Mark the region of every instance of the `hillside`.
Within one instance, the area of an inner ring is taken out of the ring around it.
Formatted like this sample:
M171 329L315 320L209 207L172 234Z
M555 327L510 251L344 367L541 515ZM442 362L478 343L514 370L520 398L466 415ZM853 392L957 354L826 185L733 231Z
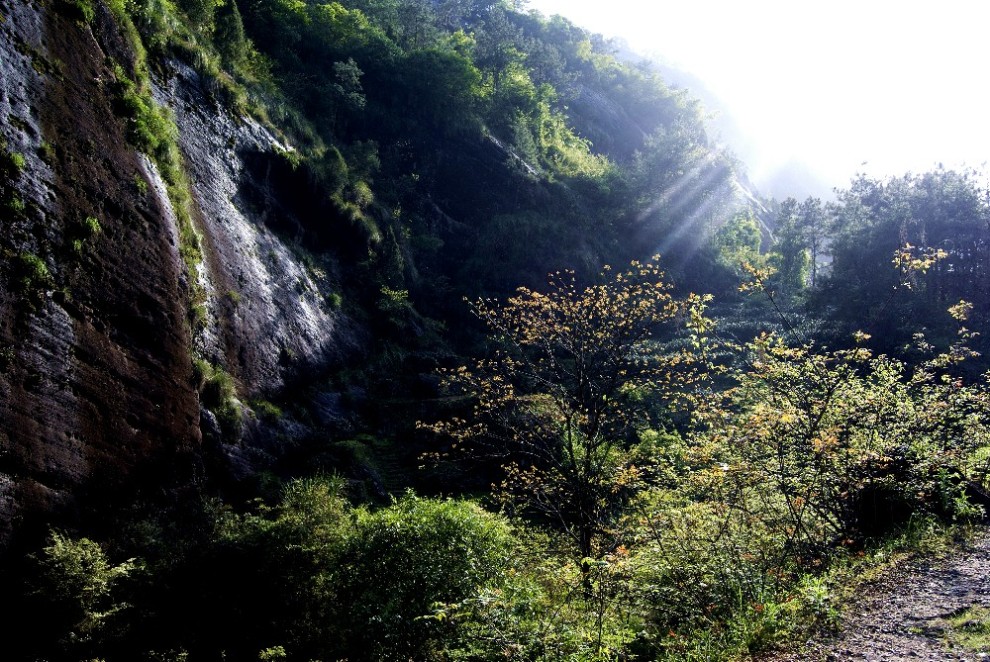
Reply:
M11 660L684 659L744 656L803 636L833 619L831 573L852 557L984 514L990 439L985 328L990 317L990 205L977 175L943 170L887 180L857 179L832 202L765 199L747 185L741 163L710 139L699 103L652 68L623 61L608 42L569 23L489 0L50 0L0 5L0 579Z
M3 22L5 153L17 165L6 168L4 353L6 526L26 512L65 508L75 495L144 470L162 473L152 480L188 479L202 463L220 462L241 478L314 430L312 422L280 421L273 430L249 409L254 402L296 402L302 389L315 404L316 424L344 425L356 412L339 411L342 385L318 383L349 362L400 363L416 353L435 354L464 341L439 329L463 326L462 295L503 294L560 266L594 271L600 263L663 252L686 259L704 232L734 206L730 162L708 147L700 117L685 93L669 91L657 77L620 64L595 48L588 35L558 19L549 22L503 10L450 3L443 13L424 5L402 16L386 3L363 6L263 3L204 14L206 5L67 3L11 6Z

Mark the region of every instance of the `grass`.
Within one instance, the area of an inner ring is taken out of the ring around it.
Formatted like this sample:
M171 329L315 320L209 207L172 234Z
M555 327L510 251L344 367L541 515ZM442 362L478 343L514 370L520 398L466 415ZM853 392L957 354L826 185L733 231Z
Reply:
M55 149L52 144L45 140L42 140L37 149L37 154L44 162L50 166L54 164L56 156Z
M25 252L18 255L16 267L18 272L21 276L25 289L33 289L51 285L51 276L47 266L43 260L32 253Z
M53 277L45 261L39 256L29 252L18 253L13 261L14 287L19 293L29 310L34 311L43 301L47 291L54 289L55 285Z
M221 428L225 440L231 442L236 441L240 434L243 422L242 407L237 398L236 387L232 376L222 368L202 359L193 359L193 374L202 405L214 413Z
M72 228L70 235L70 246L73 254L80 257L89 243L102 233L102 227L98 219L88 215L79 225Z
M767 601L760 610L741 610L728 625L723 642L701 641L693 643L701 650L705 644L719 650L717 657L732 654L743 658L750 652L801 642L816 632L834 632L839 625L843 612L850 608L866 587L892 569L918 556L940 556L957 547L960 541L972 535L972 528L964 524L949 525L934 518L918 518L910 523L900 534L858 551L845 553L834 558L828 570L818 575L806 575L797 579L790 588L784 601L776 604ZM990 644L990 608L970 615L969 609L952 622L948 639L949 644L977 651L989 650L984 648L969 648L970 645L983 646ZM981 623L987 630L980 636ZM986 636L985 644L978 637ZM777 615L776 619L767 617Z
M156 4L157 11L148 11L151 4L126 0L108 0L107 4L133 54L133 61L113 64L114 75L115 107L127 123L128 141L154 159L165 182L167 193L175 212L180 238L180 254L185 264L192 290L189 299L189 324L194 334L205 326L206 294L198 278L199 267L204 257L200 238L193 221L193 201L188 177L178 145L178 132L174 119L167 109L157 105L151 96L148 53L167 54L186 60L205 78L209 92L238 114L252 114L277 133L281 133L268 118L267 98L281 99L267 61L246 42L244 55L225 69L222 58L211 38L200 31L171 3ZM71 8L92 6L92 0L60 0ZM134 182L143 195L147 190L147 182ZM293 153L290 158L300 158Z
M100 234L102 230L100 223L95 217L87 216L84 221L84 227L87 234L91 237Z
M17 152L7 152L5 143L0 143L0 173L4 178L13 180L20 176L26 165L25 157L21 154Z
M980 605L974 605L947 619L946 639L951 648L960 648L977 653L990 653L990 608Z
M87 24L91 23L95 17L95 8L91 0L66 0L63 4L68 15L78 21Z
M855 603L856 598L868 585L893 568L916 556L936 556L948 552L972 531L964 525L947 525L932 518L918 518L910 523L901 534L861 550L841 552L831 560L829 568L822 573L797 576L762 595L752 604L741 603L729 618L715 627L687 633L670 654L670 659L743 659L755 652L781 647L789 648L817 633L834 632L839 625L843 612ZM990 609L971 618L962 617L959 621L962 634L952 634L959 641L949 641L964 648L964 641L979 645L976 622L985 622L990 629ZM990 630L986 634L990 644Z
M115 111L127 120L128 138L129 142L142 151L152 156L158 161L168 160L168 146L177 140L177 129L166 110L158 106L151 96L149 81L139 72L135 81L130 78L124 68L118 62L113 65L115 80Z
M261 399L251 401L250 405L252 410L258 418L268 422L277 422L284 417L284 412L279 406L269 401Z

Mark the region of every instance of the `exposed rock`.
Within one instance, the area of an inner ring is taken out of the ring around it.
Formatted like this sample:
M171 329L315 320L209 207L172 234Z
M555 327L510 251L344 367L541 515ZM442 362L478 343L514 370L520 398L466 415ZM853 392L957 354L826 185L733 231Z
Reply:
M267 223L291 221L279 200L280 191L265 178L266 163L280 163L287 148L257 122L236 117L213 99L195 71L178 63L156 83L154 93L174 114L195 202L194 218L206 258L198 274L188 274L181 258L176 216L155 164L126 143L124 120L114 114L112 61L132 70L133 57L106 7L98 2L91 26L64 16L48 4L5 3L0 28L0 137L23 164L0 187L19 200L4 200L0 227L0 549L11 541L24 520L41 522L117 506L121 494L168 491L202 473L204 433L210 440L206 464L215 469L218 457L235 480L273 462L285 450L314 432L289 416L263 421L245 411L238 440L227 438L215 415L201 410L192 368L193 356L201 356L234 375L239 401L285 397L299 380L318 380L355 342L350 326L328 301L337 288L332 266L316 267ZM196 280L206 294L205 324L194 333L189 319Z
M197 338L197 348L205 357L223 366L238 379L247 396L277 393L298 372L309 372L341 354L342 339L349 337L338 330L339 317L328 304L330 282L318 282L289 246L264 223L272 209L253 209L247 198L247 191L278 206L277 191L265 190L269 183L256 180L245 164L245 158L278 160L288 148L250 118L233 118L228 111L209 98L196 71L174 62L174 75L157 85L156 98L174 112L195 198L201 213L199 217L206 256L205 270L199 275L208 295L206 328Z
M5 357L0 382L0 495L0 543L7 541L20 517L79 505L75 499L107 495L133 475L174 476L179 464L188 464L199 439L197 396L191 381L191 339L186 318L187 297L174 223L162 197L140 183L156 177L150 164L125 143L123 122L114 116L107 82L113 78L93 31L37 3L5 4L5 20L0 27L0 113L5 119L1 131L10 151L23 155L24 166L9 185L23 204L20 213L3 213L0 246L5 265L0 276L0 345ZM87 226L87 218L95 219L97 229Z

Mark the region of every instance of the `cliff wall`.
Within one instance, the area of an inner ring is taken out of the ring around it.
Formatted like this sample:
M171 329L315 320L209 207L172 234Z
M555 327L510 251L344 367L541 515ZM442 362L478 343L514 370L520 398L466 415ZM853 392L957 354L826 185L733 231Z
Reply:
M127 144L127 123L115 110L113 64L133 59L110 12L97 2L95 16L86 22L58 5L17 2L0 4L0 140L4 141L0 210L0 540L6 544L24 524L57 521L147 491L177 489L201 479L203 460L201 421L209 429L214 417L202 407L192 364L196 357L233 376L236 416L244 421L236 438L225 438L219 454L249 469L251 439L265 439L245 404L258 397L275 397L301 374L317 372L341 357L345 344L339 315L328 301L334 287L332 270L307 266L299 253L265 224L282 207L265 176L265 165L288 149L257 123L234 116L206 94L195 72L177 63L156 75L155 96L174 116L193 198L192 214L204 258L191 274L183 262L175 213L154 162Z

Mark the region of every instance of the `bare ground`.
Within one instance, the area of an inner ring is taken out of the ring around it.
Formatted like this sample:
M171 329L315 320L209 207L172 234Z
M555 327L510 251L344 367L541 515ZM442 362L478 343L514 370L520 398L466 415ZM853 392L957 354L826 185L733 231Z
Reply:
M799 651L763 657L764 662L867 660L872 661L918 660L942 661L959 660L990 660L989 650L968 650L952 642L955 638L949 620L972 607L990 607L990 531L983 530L958 549L945 555L922 557L896 565L876 579L861 586L841 623L838 635L809 640Z

